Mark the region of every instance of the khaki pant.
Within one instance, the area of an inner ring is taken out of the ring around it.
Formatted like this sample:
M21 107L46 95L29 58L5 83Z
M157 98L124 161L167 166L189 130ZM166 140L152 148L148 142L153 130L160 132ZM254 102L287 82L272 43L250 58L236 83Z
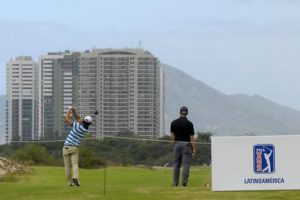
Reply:
M72 178L74 178L78 179L79 177L79 168L78 164L79 156L79 148L74 146L64 146L63 149L63 155L65 168L66 178L68 184L72 182Z

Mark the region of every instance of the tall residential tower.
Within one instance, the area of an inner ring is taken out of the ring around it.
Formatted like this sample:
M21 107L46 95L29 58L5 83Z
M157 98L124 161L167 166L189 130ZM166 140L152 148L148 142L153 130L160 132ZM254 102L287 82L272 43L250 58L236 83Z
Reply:
M31 57L24 56L22 57L16 57L15 59L11 59L7 64L6 69L7 92L6 97L6 143L9 143L13 140L34 140L39 139L38 128L38 83L38 67L37 63L33 61Z
M77 80L76 82L77 77L78 59L81 53L72 53L68 51L63 52L54 52L40 57L40 90L39 99L40 103L39 110L39 132L42 138L49 139L59 138L63 138L70 128L70 127L64 124L64 116L67 110L69 105L76 105L76 98L78 93Z
M109 135L131 135L154 138L162 135L164 122L163 118L164 114L163 109L163 76L158 59L149 52L141 49L94 49L90 52L85 52L80 56L78 76L79 90L78 104L81 114L86 115L91 115L94 110L98 110L100 114L96 116L96 128L93 133L98 136Z

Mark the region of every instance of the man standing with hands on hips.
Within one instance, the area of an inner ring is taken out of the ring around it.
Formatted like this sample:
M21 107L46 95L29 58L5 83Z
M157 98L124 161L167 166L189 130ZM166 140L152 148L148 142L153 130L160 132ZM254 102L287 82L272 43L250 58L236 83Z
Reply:
M192 159L196 152L193 123L187 119L188 111L187 107L184 106L180 108L180 117L172 122L170 129L172 141L174 142L174 155L173 178L173 182L172 186L178 186L181 165L183 166L182 175L182 186L186 187L188 182L189 172Z
M72 128L66 139L64 143L63 152L64 161L67 184L70 186L80 186L79 179L79 167L78 163L79 157L79 146L82 139L84 138L88 131L89 125L93 124L92 123L92 118L89 116L85 116L82 120L74 107L70 106L65 116L64 123L69 124ZM74 122L72 119L72 113L73 113L75 120Z

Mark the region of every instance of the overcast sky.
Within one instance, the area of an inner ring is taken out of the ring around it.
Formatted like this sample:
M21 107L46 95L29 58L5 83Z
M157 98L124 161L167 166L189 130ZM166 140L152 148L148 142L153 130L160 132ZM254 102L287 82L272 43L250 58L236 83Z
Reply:
M36 61L39 55L43 55L50 51L78 50L82 51L93 48L111 48L138 47L140 41L143 48L152 52L162 62L178 68L197 79L226 94L245 94L252 95L257 94L283 105L300 110L300 2L296 0L196 0L105 0L45 0L41 1L33 0L10 0L1 2L0 11L0 94L5 94L5 70L6 62L12 57L23 55L33 56Z

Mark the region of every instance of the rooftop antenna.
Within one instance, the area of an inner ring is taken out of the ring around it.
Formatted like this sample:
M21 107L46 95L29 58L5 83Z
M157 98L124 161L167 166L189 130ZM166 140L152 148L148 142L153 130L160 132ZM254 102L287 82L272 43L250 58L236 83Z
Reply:
M140 39L139 42L139 48L142 48L141 41Z

